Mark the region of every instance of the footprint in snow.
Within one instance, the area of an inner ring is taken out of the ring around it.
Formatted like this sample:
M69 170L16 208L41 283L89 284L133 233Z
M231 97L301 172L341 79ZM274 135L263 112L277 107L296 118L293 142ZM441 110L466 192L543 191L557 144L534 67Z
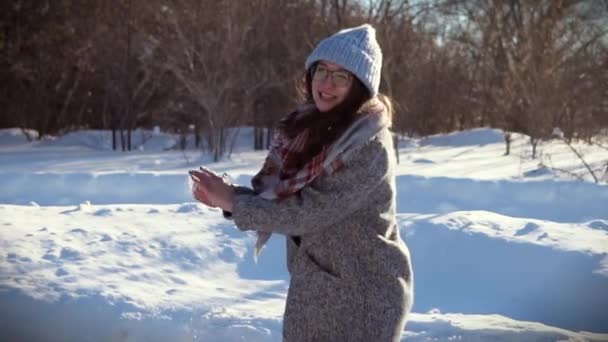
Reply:
M435 162L431 160L423 158L421 158L413 160L413 163L422 164L434 164Z
M105 217L112 216L112 211L109 209L106 208L98 210L93 213L93 216Z
M56 245L55 241L52 239L43 239L45 240L40 240L40 243L41 247L47 249L47 252L52 252L53 249Z
M545 167L541 167L541 168L530 170L523 173L523 176L526 177L538 177L548 175L553 175L553 171Z
M100 241L104 242L108 241L112 241L113 240L111 236L107 234L103 234L100 240Z
M76 283L78 282L78 278L74 276L71 276L64 278L64 282L67 283Z
M168 277L176 284L183 285L187 285L187 282L184 280L180 278L173 276Z
M73 234L80 234L84 236L88 235L88 232L85 230L80 228L76 228L69 231L68 232L68 233Z
M85 259L85 257L78 251L69 247L65 247L61 250L59 258L64 260L77 261Z
M515 236L521 236L529 234L533 232L539 228L539 227L537 224L533 223L527 223L526 226L518 230L514 235Z
M33 261L28 257L20 257L15 253L7 253L7 255L6 260L10 263L15 263L19 262L26 263Z
M179 208L175 211L179 213L183 213L200 212L201 211L200 207L196 204L192 203L193 204L184 204L179 207Z
M47 252L43 257L42 255L42 259L52 262L55 262L57 260L57 256L51 253L53 252L51 251Z
M61 214L69 214L79 212L89 212L92 210L92 206L90 202L88 201L86 201L78 205L73 209L63 211Z
M596 220L589 222L588 225L590 228L598 230L603 230L608 232L608 223L607 221L599 220Z
M61 277L65 276L69 274L70 273L66 271L66 270L62 268L58 268L55 272L55 274L57 277Z
M17 261L17 257L16 253L8 253L6 258L8 262L12 263L16 263Z
M540 241L549 237L549 236L546 232L544 233L537 238L537 241Z

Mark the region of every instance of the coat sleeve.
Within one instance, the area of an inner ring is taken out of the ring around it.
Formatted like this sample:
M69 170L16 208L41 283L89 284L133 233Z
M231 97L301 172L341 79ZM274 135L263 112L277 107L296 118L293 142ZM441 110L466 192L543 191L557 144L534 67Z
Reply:
M390 156L386 148L379 140L375 139L364 145L360 150L353 152L345 162L344 168L331 176L321 190L314 182L302 189L299 193L281 200L267 200L252 194L243 194L234 196L233 209L234 222L240 230L256 230L287 235L304 235L334 224L343 220L357 210L363 207L368 196L381 182L386 181L388 174Z
M237 186L233 186L233 188L235 195L246 194L252 194L254 193L253 189L244 186L236 185ZM232 212L226 211L227 210L222 210L224 218L229 220L232 219Z

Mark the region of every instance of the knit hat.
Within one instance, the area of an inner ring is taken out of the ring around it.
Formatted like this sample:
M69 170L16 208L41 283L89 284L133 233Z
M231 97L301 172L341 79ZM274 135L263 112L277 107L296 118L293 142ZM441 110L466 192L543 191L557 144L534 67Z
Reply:
M375 29L370 24L365 24L357 27L345 29L321 41L306 60L304 69L308 70L312 64L321 60L325 60L339 65L353 74L369 89L372 97L377 95L381 78L382 54L380 47L376 39Z

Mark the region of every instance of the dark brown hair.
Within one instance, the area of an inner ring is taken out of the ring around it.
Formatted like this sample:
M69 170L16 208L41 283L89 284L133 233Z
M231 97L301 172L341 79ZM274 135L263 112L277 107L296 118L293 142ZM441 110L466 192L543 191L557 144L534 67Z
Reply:
M293 138L305 130L310 129L309 142L302 153L301 158L297 158L297 165L290 165L289 168L299 169L303 166L315 156L321 152L323 148L332 144L357 118L363 105L371 99L371 95L369 91L358 78L353 76L351 88L342 102L326 112L321 112L314 106L314 102L312 94L312 78L317 64L315 63L304 76L301 81L298 90L306 107L307 115L296 115L297 112L290 114L280 123L279 128L283 130L289 138Z

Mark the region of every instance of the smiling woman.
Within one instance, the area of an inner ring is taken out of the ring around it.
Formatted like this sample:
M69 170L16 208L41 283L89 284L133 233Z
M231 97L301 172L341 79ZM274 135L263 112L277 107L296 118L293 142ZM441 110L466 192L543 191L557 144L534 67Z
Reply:
M287 265L291 276L283 324L284 341L399 341L413 301L413 277L408 249L400 237L396 219L395 159L390 130L392 107L388 98L378 93L383 57L372 26L364 25L341 31L319 43L305 62L304 102L280 122L274 136L271 149L261 170L252 180L251 188L235 186L210 170L202 168L191 173L195 198L209 206L223 208L226 217L231 218L240 230L257 230L256 255L273 233L285 235L287 245Z
M352 84L352 75L347 71L336 64L324 61L320 61L312 70L313 77L312 88L312 95L317 109L322 112L326 112L343 101L349 92Z

